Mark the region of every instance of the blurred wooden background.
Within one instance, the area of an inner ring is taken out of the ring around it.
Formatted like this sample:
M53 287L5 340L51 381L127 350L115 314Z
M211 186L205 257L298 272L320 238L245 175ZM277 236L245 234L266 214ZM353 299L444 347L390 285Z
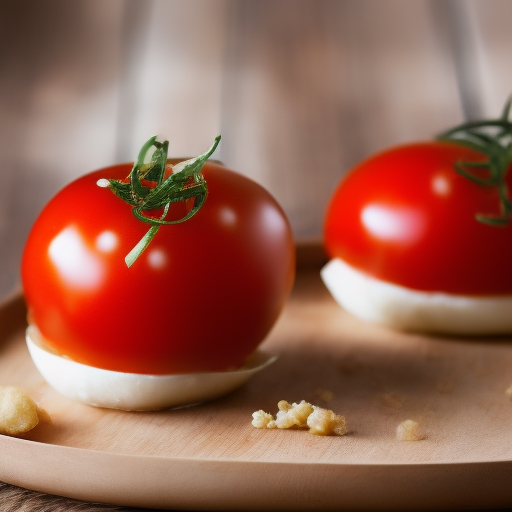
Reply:
M224 138L217 158L267 187L282 205L290 218L297 240L321 238L323 212L335 185L352 164L383 147L417 139L424 139L466 118L497 115L512 89L511 48L512 1L503 0L29 0L0 0L0 155L2 182L0 189L0 295L17 286L20 255L30 226L46 201L67 182L85 172L120 161L132 160L143 142L154 132L170 140L170 156L194 155L204 151L219 132Z

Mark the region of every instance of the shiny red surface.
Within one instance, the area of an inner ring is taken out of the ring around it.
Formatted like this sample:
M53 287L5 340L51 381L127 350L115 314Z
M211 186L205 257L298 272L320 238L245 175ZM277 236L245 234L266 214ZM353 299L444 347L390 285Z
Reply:
M125 372L160 374L224 370L239 366L265 337L278 317L292 286L294 274L294 245L289 225L279 205L262 187L247 178L212 163L207 163L203 170L209 189L208 199L198 213L183 223L161 227L151 244L131 268L127 268L123 259L150 227L134 217L129 206L106 189L95 185L99 178L124 178L130 171L131 165L115 166L84 176L66 187L47 205L35 223L27 241L22 260L22 281L31 316L43 335L59 353L85 364Z
M499 213L499 199L496 187L481 186L454 172L454 163L458 161L481 161L484 157L478 153L455 144L433 141L396 147L367 159L353 169L339 185L327 210L324 235L326 249L330 257L339 257L351 265L377 278L417 290L440 291L457 294L482 295L512 294L512 225L497 227L482 224L475 219L475 214L495 215ZM506 177L512 190L512 171Z

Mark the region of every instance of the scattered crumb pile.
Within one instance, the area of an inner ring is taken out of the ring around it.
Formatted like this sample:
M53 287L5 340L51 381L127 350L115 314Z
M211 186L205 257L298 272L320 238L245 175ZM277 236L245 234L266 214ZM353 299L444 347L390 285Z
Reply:
M346 432L345 418L336 414L332 411L315 406L303 400L299 404L295 403L291 404L284 400L278 403L278 412L275 418L270 414L260 410L253 413L253 418L252 425L257 428L264 429L271 429L308 428L310 433L323 436L332 435L343 436Z
M417 441L425 439L426 436L421 432L420 427L418 423L412 420L406 420L398 425L397 430L397 439L400 441Z
M39 408L36 404L28 395L18 388L13 386L0 386L0 434L12 436L16 436L27 432L34 428L42 420L46 421L50 419L45 410Z

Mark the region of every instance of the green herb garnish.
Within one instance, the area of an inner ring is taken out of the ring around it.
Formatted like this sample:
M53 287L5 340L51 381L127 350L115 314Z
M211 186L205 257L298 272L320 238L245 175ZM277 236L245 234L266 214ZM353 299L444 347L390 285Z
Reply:
M147 141L141 149L127 180L100 180L99 186L108 186L113 193L133 207L132 211L136 218L151 225L150 229L125 258L126 265L130 268L148 246L162 225L176 224L186 221L196 214L204 203L208 193L208 187L201 171L204 164L213 153L219 144L221 137L217 135L211 148L204 154L173 166L171 175L165 178L167 162L168 141L158 142L155 136ZM171 203L194 199L191 209L184 217L176 220L165 220ZM150 211L163 210L160 217L154 217L146 214Z
M495 226L505 226L512 223L512 204L506 180L507 173L511 167L512 157L512 123L509 119L512 101L510 97L505 106L501 116L497 119L469 122L462 124L439 135L437 140L453 142L480 152L488 158L484 161L478 162L459 161L455 165L455 171L466 178L482 186L497 187L500 204L500 214L496 217L477 213L474 217L480 222Z

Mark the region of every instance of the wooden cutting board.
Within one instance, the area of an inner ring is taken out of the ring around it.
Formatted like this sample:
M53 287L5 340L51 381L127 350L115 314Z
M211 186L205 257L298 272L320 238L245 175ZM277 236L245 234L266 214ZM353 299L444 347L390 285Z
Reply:
M329 509L397 509L503 508L512 506L512 401L505 392L512 384L512 342L511 338L473 339L446 338L400 333L363 323L341 311L322 285L316 268L300 271L294 291L281 319L262 348L279 355L279 360L233 394L217 401L193 407L149 413L133 413L92 408L63 398L46 385L29 358L24 341L25 309L21 295L0 307L0 385L13 384L25 388L52 417L52 424L41 424L22 439L0 436L0 481L48 493L114 504L155 508L247 510L276 509L312 510ZM274 414L279 400L298 401L303 399L345 415L349 432L344 437L318 437L299 430L258 430L251 426L252 412L263 409ZM397 424L407 419L418 421L427 438L414 442L399 442L396 437Z

